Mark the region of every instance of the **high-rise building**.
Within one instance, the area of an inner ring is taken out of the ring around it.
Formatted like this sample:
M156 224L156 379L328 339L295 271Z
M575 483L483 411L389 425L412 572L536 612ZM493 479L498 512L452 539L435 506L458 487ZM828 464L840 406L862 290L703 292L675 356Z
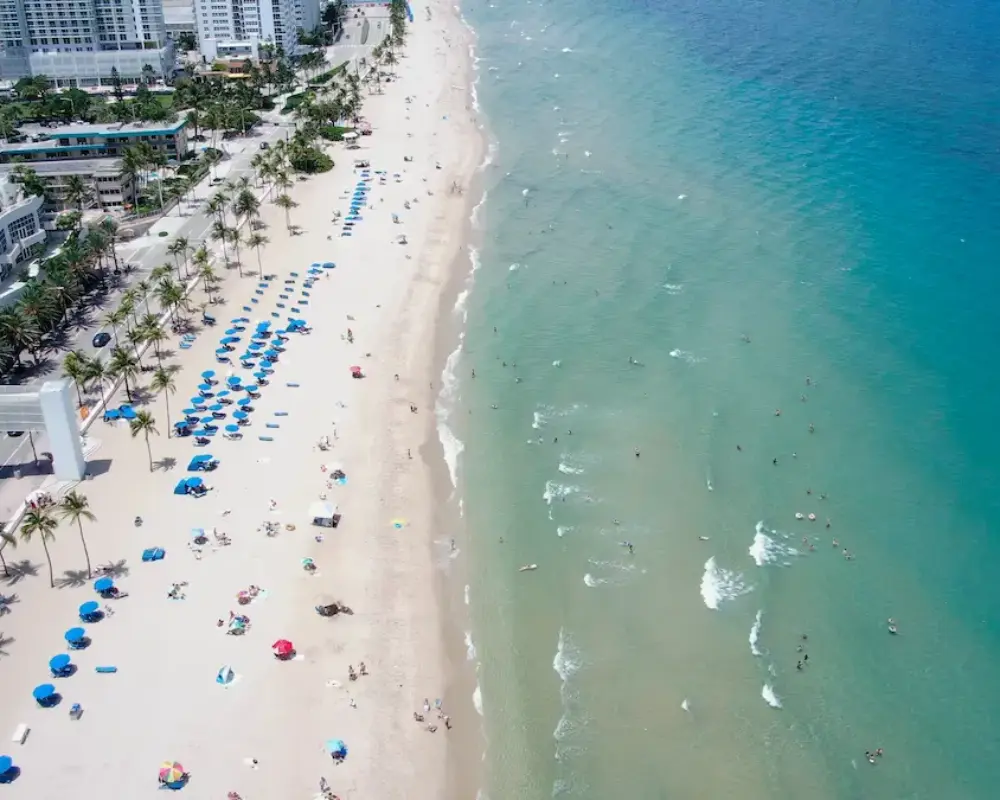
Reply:
M168 75L173 68L173 52L165 31L162 0L0 0L0 78L13 80L32 75L47 75L58 86L95 86L109 83L113 68L125 84Z
M194 0L163 0L163 8L166 32L176 42L181 33L186 33L196 34Z
M307 0L195 0L195 18L201 54L210 60L220 57L227 58L258 58L260 45L268 44L280 47L288 54L295 54L297 46L297 30L295 4Z
M312 31L320 22L320 0L195 0L195 20L201 53L210 60L217 58L258 58L261 44L280 46L289 56L299 51L298 30Z

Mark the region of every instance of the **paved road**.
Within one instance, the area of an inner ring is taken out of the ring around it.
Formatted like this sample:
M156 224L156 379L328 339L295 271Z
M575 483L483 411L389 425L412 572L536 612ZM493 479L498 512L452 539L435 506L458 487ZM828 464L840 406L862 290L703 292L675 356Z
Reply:
M205 240L213 221L203 210L205 201L215 190L209 175L195 189L195 202L189 206L183 203L153 227L153 232L163 229L171 230L172 236L144 236L130 242L120 243L117 249L119 260L137 267L120 286L110 304L97 315L95 324L72 334L64 350L49 355L55 364L60 364L64 354L72 350L79 350L91 357L96 351L106 360L110 355L110 345L99 350L92 345L92 339L97 332L111 329L100 321L108 311L117 307L125 289L146 278L154 268L165 263L173 263L173 258L165 251L175 236L184 236L194 245ZM25 494L42 480L33 476L33 459L29 435L16 438L4 436L0 439L0 474L7 477L16 466L25 476L24 481L0 481L0 513L6 519L9 506L18 504ZM286 137L288 129L274 124L261 125L249 138L222 143L230 157L219 165L218 176L227 180L253 174L250 162L262 142L272 143L278 139ZM44 433L37 433L33 436L35 449L39 454L48 450ZM62 368L58 366L51 375L31 380L29 384L60 377ZM159 313L157 302L150 297L150 311ZM211 252L221 255L221 249L206 241ZM282 119L275 114L264 115L272 122ZM10 493L16 487L16 496ZM282 120L284 127L289 122Z

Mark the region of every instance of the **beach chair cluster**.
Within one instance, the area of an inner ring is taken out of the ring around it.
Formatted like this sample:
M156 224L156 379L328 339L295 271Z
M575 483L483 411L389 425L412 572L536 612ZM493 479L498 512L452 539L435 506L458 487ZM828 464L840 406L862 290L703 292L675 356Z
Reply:
M215 355L217 365L225 365L227 374L224 379L218 378L215 368L202 371L196 395L190 398L189 407L183 409L183 419L174 424L175 436L192 437L195 447L207 447L216 436L233 441L242 439L246 428L250 427L255 400L260 399L262 387L268 387L292 334L309 334L311 330L306 320L298 316L310 300L310 292L317 277L326 269L335 268L334 262L313 263L299 290L299 274L293 271L280 287L273 318L286 318L283 326L266 319L252 323L249 316L234 317L221 337ZM249 304L243 307L243 312L252 313L272 284L275 276L267 275L268 280L259 281ZM187 480L178 483L174 493L201 496L207 489ZM209 471L219 464L210 457L196 457L189 466L190 471ZM202 322L214 326L216 318L205 315ZM268 429L278 428L278 423L266 423ZM264 434L259 439L270 441L272 436ZM236 375L237 364L242 373Z
M360 213L367 203L372 178L370 169L363 169L360 173L360 178L354 189L350 202L349 212L343 219L340 237L351 237L356 224L362 222L363 218Z
M205 485L204 480L200 477L191 477L180 480L175 486L173 493L181 496L190 495L198 498L203 497L208 493L209 487Z
M112 423L120 420L129 421L136 419L136 412L129 404L122 404L116 409L106 409L103 415L103 421L107 423Z

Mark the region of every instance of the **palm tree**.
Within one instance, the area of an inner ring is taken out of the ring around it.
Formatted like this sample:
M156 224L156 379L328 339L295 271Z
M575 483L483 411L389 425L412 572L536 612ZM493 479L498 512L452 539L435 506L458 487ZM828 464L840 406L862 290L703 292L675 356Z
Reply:
M89 502L87 498L73 489L63 498L58 507L58 513L61 518L77 524L87 563L88 578L92 576L91 562L82 524L83 519L89 522L96 521L96 517L89 507Z
M102 321L104 325L112 328L112 333L114 337L116 346L118 345L118 326L125 322L128 317L127 311L120 306L118 308L109 312L105 315Z
M183 280L187 278L188 268L188 256L190 248L188 239L184 237L176 237L167 248L167 252L174 257L177 267L178 275L178 279L181 280L180 271L180 263L179 256L183 256L185 271Z
M292 229L290 214L291 209L296 207L299 205L286 194L282 194L277 198L275 202L280 208L284 209L286 216L286 227L290 232Z
M118 267L116 249L119 226L117 222L109 217L105 217L101 222L99 226L101 231L107 236L109 243L110 251L112 255L115 267Z
M129 383L129 378L135 378L138 373L138 361L130 352L116 345L112 351L111 357L107 368L109 373L116 378L121 378L124 383L128 399L131 403L131 389Z
M148 297L152 289L152 286L149 280L141 280L135 284L134 288L138 296L141 296L142 302L148 315L149 312L149 306Z
M164 279L158 286L156 290L157 297L162 308L169 310L172 320L176 319L176 309L183 303L184 297L182 288L169 279Z
M21 367L21 352L26 349L33 351L38 347L41 341L41 332L35 319L26 313L23 308L13 307L6 309L0 310L0 340L7 344L14 356L16 366Z
M48 564L50 579L50 587L55 587L52 561L48 546L48 541L54 541L54 532L57 526L57 522L49 509L43 508L31 509L25 514L20 531L22 540L29 542L37 535L41 540Z
M235 249L235 256L240 278L243 278L240 249L240 243L243 242L239 229L235 227L227 229L227 238L233 245Z
M103 383L105 379L111 377L109 369L99 357L95 357L86 360L85 369L86 380L93 381L97 381L100 390L103 392Z
M133 349L140 372L144 368L141 360L140 348L146 341L145 330L140 327L137 327L129 331L127 338Z
M64 195L66 202L77 205L78 210L82 212L84 208L84 204L89 202L93 195L93 190L80 175L71 175L66 179L65 193Z
M164 329L157 321L154 316L151 324L143 324L141 328L144 337L144 341L153 345L158 364L162 367L162 359L160 346L163 342L167 341L171 338Z
M170 439L171 423L171 418L169 406L169 395L176 392L176 383L171 373L161 367L154 372L150 386L153 391L157 393L162 393L164 398L167 418L167 435Z
M6 523L0 529L0 561L5 577L10 577L8 566L3 553L3 549L8 546L17 547L17 541L16 537L6 531Z
M81 390L88 377L87 370L87 356L80 351L70 351L63 360L63 373L73 381L78 394L78 405L82 407L83 403Z
M159 435L155 427L155 419L148 411L140 410L134 419L130 421L130 429L132 437L136 437L139 433L143 433L146 442L150 465L150 471L152 472L154 468L149 437L150 433Z
M206 263L200 268L198 275L202 280L210 302L212 302L212 296L211 294L214 289L214 284L219 279L213 268L210 264Z
M155 267L150 272L149 277L151 281L158 283L172 276L174 271L174 267L168 263Z
M229 261L226 247L226 243L230 235L229 233L230 229L221 221L217 221L213 223L210 232L210 238L214 241L221 241L223 249L224 260L228 264Z
M259 270L259 277L262 277L262 266L260 248L265 245L270 241L267 237L255 232L250 235L246 241L247 245L256 250L257 254Z

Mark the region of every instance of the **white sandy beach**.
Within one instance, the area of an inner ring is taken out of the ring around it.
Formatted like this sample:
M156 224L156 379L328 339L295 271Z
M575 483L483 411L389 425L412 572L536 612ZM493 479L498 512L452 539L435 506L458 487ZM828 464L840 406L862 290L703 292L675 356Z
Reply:
M482 141L469 105L468 33L451 4L432 2L432 21L418 8L396 79L365 101L364 113L375 129L357 152L331 147L335 170L296 184L292 220L303 232L290 237L281 210L267 203L263 272L276 274L249 318L268 320L287 277L297 271L297 297L312 262L337 262L317 280L301 313L313 333L291 336L239 442L216 438L208 448L195 448L191 438L166 438L169 426L161 397L149 401L160 435L151 439L158 470L149 472L145 445L122 428L96 423L90 434L100 444L91 461L111 463L79 487L98 519L85 528L94 566L125 560L126 573L116 584L130 596L110 602L115 615L86 626L93 644L71 656L79 671L68 678L50 679L48 659L67 650L62 633L78 624L77 607L95 595L75 528L62 522L51 549L57 580L78 576L63 588L50 589L42 546L37 541L4 551L9 563L28 559L36 572L0 590L19 599L0 620L0 732L21 775L2 791L9 797L137 798L157 796L160 762L176 759L191 774L182 796L221 800L232 790L245 799L315 797L321 775L341 798L444 797L448 739L469 734L459 727L449 732L432 710L433 734L412 719L425 700L444 697L449 673L436 590L450 535L432 528L431 470L441 468L432 415L436 325L468 215L470 182L482 155ZM227 303L211 307L220 324L201 331L192 350L176 350L168 362L182 366L170 407L175 422L208 368L227 375L212 355L229 319L241 316L257 285L255 255L245 252L246 278L230 270L222 287ZM384 185L371 181L370 204L352 238L341 238L331 213L347 211L356 157L390 174ZM210 451L222 464L205 478L212 492L200 500L171 494L191 456ZM310 527L307 510L323 491L339 507L344 519L336 531ZM231 547L206 546L199 561L188 547L192 527L228 533ZM245 636L230 636L215 624L232 610L249 615L252 627ZM56 708L40 709L30 696L34 685L53 682L64 699ZM318 617L312 606L335 598L354 608L354 616ZM348 484L327 489L322 465L337 463L348 473ZM350 755L337 767L322 748L332 737L346 741ZM271 643L290 638L299 656L285 663L274 658ZM140 552L151 545L167 549L162 563L140 563ZM266 591L241 609L235 595L253 584ZM266 520L296 527L269 538L257 528ZM226 688L214 680L221 666L230 664L239 678ZM347 667L363 661L371 675L349 682ZM171 583L187 581L185 600L168 600ZM20 722L32 729L23 746L9 740ZM312 577L300 567L303 557L315 558L319 570ZM315 442L325 434L334 448L320 453ZM73 702L84 706L80 721L68 717ZM366 379L352 380L349 366L362 366ZM115 665L117 674L95 674L99 665Z

